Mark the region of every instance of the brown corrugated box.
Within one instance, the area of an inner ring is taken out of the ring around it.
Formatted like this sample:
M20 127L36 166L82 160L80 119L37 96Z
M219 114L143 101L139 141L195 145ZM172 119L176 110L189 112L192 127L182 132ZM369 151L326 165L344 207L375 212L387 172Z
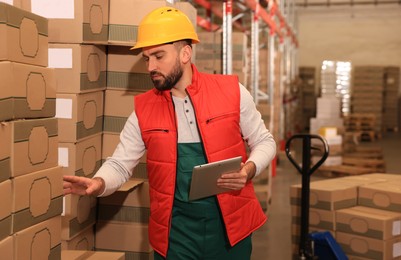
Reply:
M49 22L49 42L56 43L86 43L107 44L108 36L108 28L109 0L83 0L58 1L52 4L53 1L34 1L32 4L32 0L22 0L22 7L27 10L42 16L48 18Z
M131 179L123 185L118 191L108 196L99 198L98 205L98 220L104 221L123 222L129 222L148 223L150 212L149 183L141 179Z
M110 0L109 13L109 38L108 43L110 44L126 46L133 46L137 39L137 32L140 21L144 18L146 14L159 7L166 6L172 6L167 1L161 0Z
M12 236L8 236L8 237L1 240L0 241L0 255L1 255L3 259L12 260L17 259L15 258L14 257L13 249L14 247L14 237Z
M0 123L0 148L1 146L0 153L0 182L4 181L10 178L11 176L11 158L12 136L12 128L10 123Z
M336 224L335 217L335 211L317 209L315 208L310 208L309 211L309 226L312 227L321 229L326 230L336 230L335 225ZM291 206L292 222L294 224L301 225L301 207L297 206Z
M81 250L90 251L94 250L95 245L94 238L94 225L90 226L82 231L76 236L73 238L69 240L62 240L61 243L61 247L63 251L66 250Z
M57 81L57 93L83 93L104 90L106 86L106 55L105 46L94 45L68 44L53 44L49 44L49 67L55 69L55 74Z
M96 249L118 251L142 253L147 256L152 251L152 247L150 245L148 235L148 225L140 223L114 222L110 221L98 221L96 225L95 240L95 245Z
M103 119L103 101L104 91L97 91L95 92L76 94L57 94L56 107L56 117L58 118L59 134L59 142L76 142L97 134L102 133Z
M93 177L93 176L101 166L102 146L102 138L101 134L96 134L96 135L75 143L71 143L59 142L59 149L58 147L59 155L59 165L63 166L62 171L62 175L71 175L89 177Z
M366 185L359 188L358 197L358 204L363 206L372 207L385 210L393 211L401 213L401 179L395 179L390 181L370 185ZM387 174L384 175L387 176Z
M47 67L48 63L48 22L46 18L42 17L5 3L0 2L0 60L5 60L18 62L40 66Z
M99 252L80 250L63 250L61 253L61 259L64 260L85 260L83 259L90 260L126 260L125 253L121 252Z
M61 226L60 215L52 218L20 231L14 234L14 259L61 259L61 242L60 238Z
M62 217L62 228L61 239L65 240L69 240L79 235L81 231L82 231L89 227L94 225L96 221L96 198L91 196L82 196L72 194L64 196L64 201Z
M357 186L352 184L347 185L343 182L335 181L334 179L329 182L321 181L310 182L310 208L316 208L326 210L333 210L355 206L357 203ZM301 205L301 185L299 184L297 185L292 185L290 194L291 204L294 205Z
M12 119L14 116L13 105L13 90L7 82L9 81L9 76L7 72L3 70L1 64L4 62L0 62L0 121L4 121ZM1 156L1 150L0 153L0 159L2 159ZM5 84L5 86L2 85Z
M134 109L134 96L140 93L131 91L117 90L108 89L105 91L104 108L104 115L103 132L118 134L121 132L129 116L133 113ZM117 107L116 104L120 104Z
M356 206L351 208L336 210L336 230L342 232L349 233L382 240L386 240L395 237L401 237L401 213L394 212L377 209L361 206Z
M380 240L361 236L340 232L336 232L336 241L341 247L347 255L351 255L361 257L365 257L369 259L399 259L401 255L401 237L385 240Z
M328 210L333 210L355 206L357 205L358 191L359 187L369 184L379 183L387 180L391 176L382 174L365 174L358 176L350 176L324 180L312 181L310 184L310 207ZM301 205L301 184L295 184L290 187L290 197L291 205Z
M149 90L153 88L153 84L150 78L149 73L147 70L147 67L143 59L142 54L140 50L135 50L133 51L129 50L129 47L123 46L108 46L107 63L107 89L114 89L134 91L139 91L143 92Z
M4 2L8 4L12 5L16 7L21 8L21 0L0 0L0 2Z
M32 118L55 117L56 82L53 69L7 61L5 62L0 62L0 120L23 119Z
M61 167L54 167L20 176L12 179L12 217L13 225L12 223L13 233L14 233L33 225L53 217L61 214L62 210L62 182Z
M11 230L12 222L11 214L12 204L12 203L11 181L6 179L6 181L0 182L0 198L2 199L2 203L0 209L0 241L8 236L12 234L12 228Z
M19 120L7 122L12 126L12 139L11 162L11 176L15 177L49 168L56 167L58 164L57 157L58 159L58 135L57 118L44 118L42 119Z

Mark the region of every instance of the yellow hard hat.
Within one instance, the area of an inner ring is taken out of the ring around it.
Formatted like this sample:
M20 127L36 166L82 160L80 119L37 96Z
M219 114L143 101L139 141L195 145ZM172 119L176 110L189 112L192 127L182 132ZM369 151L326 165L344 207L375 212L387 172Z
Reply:
M137 41L135 45L131 50L146 47L187 39L191 39L193 44L198 43L199 41L198 37L190 20L182 11L172 7L161 7L151 12L143 18L139 25Z

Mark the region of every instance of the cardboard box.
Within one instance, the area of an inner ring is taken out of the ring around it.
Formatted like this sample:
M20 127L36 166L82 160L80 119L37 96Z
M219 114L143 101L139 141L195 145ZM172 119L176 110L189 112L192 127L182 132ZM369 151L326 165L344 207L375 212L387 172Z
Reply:
M117 222L107 221L98 221L96 225L95 240L95 245L96 249L115 251L134 252L141 252L149 254L152 250L149 242L148 235L148 225L140 223Z
M94 250L95 246L94 237L94 225L93 225L80 232L79 233L79 234L72 239L70 240L63 240L61 241L61 245L62 251L67 250L81 250L90 251Z
M8 236L8 237L1 240L0 241L0 255L1 255L3 259L12 260L17 259L15 258L14 257L13 249L14 247L14 241L13 236Z
M75 143L63 143L59 142L58 152L59 154L59 165L63 166L62 171L62 175L69 175L82 176L91 178L97 171L101 167L102 145L102 138L101 133Z
M105 89L106 85L106 53L105 46L72 44L49 44L49 67L54 68L57 81L57 93L81 93L97 91Z
M58 163L57 161L58 155L58 135L57 118L44 118L42 119L19 120L10 122L12 129L11 172L11 176L15 177L49 168L56 167Z
M10 178L11 178L11 158L12 136L12 128L10 123L0 123L0 148L1 146L0 153L0 183Z
M123 90L136 91L143 92L152 89L154 86L151 80L145 63L142 56L142 52L139 50L130 51L129 47L121 46L108 46L107 63L107 89L116 89Z
M357 205L357 185L353 184L347 184L343 182L333 179L329 181L315 181L310 183L310 207L320 209L332 211L338 209L351 207ZM291 205L301 205L301 184L291 185Z
M0 198L2 198L2 205L0 208L0 240L4 239L10 235L12 234L11 226L12 226L11 212L12 206L11 180L5 180L7 181L0 182Z
M6 121L11 119L14 118L13 101L13 88L8 87L9 85L5 87L0 83L0 122L2 121ZM4 78L6 78L9 76L4 72L2 70L0 66L0 82L6 82Z
M391 239L386 240L382 240L361 236L340 232L336 232L336 241L341 247L347 255L351 255L361 257L365 257L369 259L398 259L401 255L401 238L399 237Z
M336 225L335 216L335 211L323 210L314 208L310 208L309 211L309 226L312 227L319 229L326 230L336 230L336 228L335 223ZM301 225L301 207L297 206L291 206L292 218L292 223L297 225Z
M118 191L108 196L99 198L98 207L98 220L104 221L123 222L129 222L148 223L150 214L149 182L140 179L131 179L123 185Z
M401 181L396 179L388 181L369 185L365 185L359 188L358 197L358 204L360 205L391 211L397 212L401 213ZM388 176L391 178L391 176L387 174L382 174L384 178Z
M61 259L64 260L78 260L82 259L91 260L124 260L126 259L125 254L124 252L98 252L83 250L63 250L61 253Z
M64 201L62 217L62 228L61 239L66 240L70 240L79 235L81 231L85 230L96 223L96 198L92 196L82 196L71 194L64 197Z
M19 8L21 7L21 0L0 0L0 2L2 2L6 3L10 5L12 5Z
M53 117L55 116L56 82L53 69L30 65L12 62L0 62L0 106L2 109L0 113L0 120Z
M49 42L54 43L84 43L107 44L108 36L108 26L109 0L66 0L62 1L46 0L22 0L22 6L24 9L47 18L49 25Z
M60 215L52 218L20 231L14 234L14 259L61 259L61 242L60 238L61 226Z
M336 230L342 232L349 233L381 240L386 240L395 237L401 237L401 213L387 211L361 206L358 206L336 211Z
M20 176L12 179L12 219L13 223L12 230L15 233L45 220L49 219L62 213L62 199L63 193L62 182L61 167L54 167Z
M59 134L59 142L77 142L84 139L93 136L102 132L103 120L103 100L104 92L102 91L79 94L57 94L56 105L56 117L58 118Z
M148 13L157 8L164 6L172 6L167 1L161 0L109 0L110 2L109 11L110 9L109 18L109 31L108 36L109 38L108 43L111 45L132 46L136 43L138 26L140 22Z
M329 155L323 163L322 166L331 166L342 165L342 155ZM312 156L311 161L313 166L314 165L318 163L318 161L323 157L321 156Z
M5 3L0 2L0 35L2 36L0 39L0 60L6 60L40 66L47 67L48 63L48 22L46 18L42 17Z
M138 92L127 91L121 90L117 90L107 89L105 92L104 111L104 115L103 132L118 134L122 131L129 116L133 113L134 109L134 96L138 94ZM117 106L114 104L120 104Z

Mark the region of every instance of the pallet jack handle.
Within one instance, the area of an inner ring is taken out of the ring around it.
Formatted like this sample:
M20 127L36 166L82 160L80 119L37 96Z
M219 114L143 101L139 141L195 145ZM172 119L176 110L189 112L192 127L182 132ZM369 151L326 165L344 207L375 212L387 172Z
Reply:
M329 155L329 147L326 140L319 135L309 134L295 134L288 139L285 147L285 151L288 158L302 176L301 211L301 232L299 248L299 253L300 259L313 259L313 249L308 235L309 231L309 215L310 183L310 175L322 165ZM299 164L291 154L291 143L297 139L302 141L302 162L301 167ZM321 158L311 167L311 154L312 150L316 150L320 151L320 149L312 146L312 139L318 139L323 145L323 153Z

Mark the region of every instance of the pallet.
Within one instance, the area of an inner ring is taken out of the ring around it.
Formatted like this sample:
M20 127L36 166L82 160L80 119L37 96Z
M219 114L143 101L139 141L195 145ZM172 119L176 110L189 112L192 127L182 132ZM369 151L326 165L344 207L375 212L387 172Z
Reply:
M382 159L373 159L357 158L347 157L343 156L343 160L342 161L344 165L354 166L370 168L376 172L381 172L379 173L385 172L385 161Z
M342 165L338 165L336 166L323 166L319 167L319 171L322 172L328 173L333 177L345 176L352 175L359 175L371 173L375 173L378 171L376 171L371 168L356 166Z
M356 146L355 148L355 152L364 153L382 153L382 148L378 146Z
M383 155L382 152L352 152L350 153L345 153L344 152L343 157L353 158L362 159L383 159Z

